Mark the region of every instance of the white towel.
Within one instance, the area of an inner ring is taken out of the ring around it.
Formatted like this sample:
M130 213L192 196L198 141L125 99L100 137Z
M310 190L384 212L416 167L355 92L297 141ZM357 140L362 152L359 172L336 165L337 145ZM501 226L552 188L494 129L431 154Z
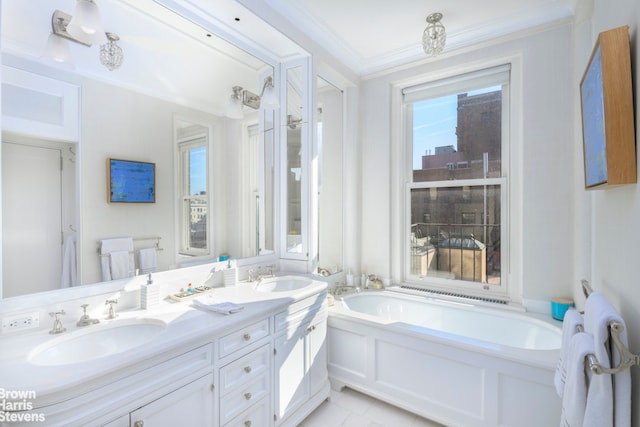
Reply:
M114 280L130 277L130 253L127 251L114 251L109 253L110 267L110 271L111 279Z
M75 235L67 235L64 241L63 248L63 259L61 281L61 288L71 287L77 285L76 251L75 244Z
M157 269L157 252L155 248L142 248L139 252L139 268L141 274L146 274L155 272Z
M560 358L559 358L554 377L554 382L558 396L562 398L566 382L568 353L571 340L574 335L578 332L578 326L583 327L583 317L576 309L570 308L565 314L563 321L563 330L561 348Z
M115 251L125 251L129 252L129 262L128 273L125 277L133 275L134 258L133 251L133 239L130 237L126 237L122 238L106 239L101 241L100 250L101 258L102 280L107 281L115 279L111 274L111 262L109 254Z
M593 389L590 393L585 415L585 426L604 427L610 426L621 427L627 427L631 425L631 375L629 369L625 369L614 375L607 374L594 376ZM620 361L620 354L613 345L611 361L608 354L609 325L613 322L618 322L625 326L624 331L620 336L622 343L628 347L626 328L624 321L619 314L600 292L593 292L587 299L585 306L584 325L585 331L593 335L594 339L595 355L600 365L607 368L616 367Z
M567 375L562 402L561 427L583 427L585 420L585 409L587 405L588 395L591 391L592 381L590 382L585 363L585 357L589 354L594 354L594 346L593 337L586 333L581 332L573 335L570 340L566 361Z
M230 314L235 313L244 309L244 306L232 302L224 301L218 301L212 294L208 294L203 296L195 298L193 303L197 306L219 313L227 315Z

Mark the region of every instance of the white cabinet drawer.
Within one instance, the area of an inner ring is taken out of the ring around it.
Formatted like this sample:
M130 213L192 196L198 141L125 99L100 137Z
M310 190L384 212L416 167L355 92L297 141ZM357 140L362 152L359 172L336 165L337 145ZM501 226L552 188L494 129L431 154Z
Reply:
M304 321L310 321L315 312L324 304L326 305L326 292L305 299L290 305L287 310L279 313L275 315L275 331L278 332L286 329L291 326Z
M270 385L268 373L265 373L243 386L235 389L222 398L220 402L220 424L223 425L230 421L248 409L255 403L269 394Z
M269 398L263 398L260 402L256 403L243 413L228 423L223 427L262 427L269 426L272 424L268 421L272 415L270 415L269 404Z
M220 373L219 377L220 383L220 395L223 396L230 392L231 390L244 384L261 375L269 372L270 364L270 349L269 345L265 345L220 369Z
M219 341L219 357L222 358L240 349L244 348L257 341L269 335L269 320L268 318L253 324L222 337Z

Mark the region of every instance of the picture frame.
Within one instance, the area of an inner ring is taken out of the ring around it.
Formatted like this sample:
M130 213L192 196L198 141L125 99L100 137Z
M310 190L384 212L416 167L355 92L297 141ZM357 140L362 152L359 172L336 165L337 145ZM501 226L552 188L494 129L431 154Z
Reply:
M156 199L155 167L155 163L111 158L107 158L107 195L109 203L155 203Z
M623 26L600 33L580 84L582 126L583 130L584 177L586 189L598 189L637 182L635 143L635 134L631 58L628 26Z

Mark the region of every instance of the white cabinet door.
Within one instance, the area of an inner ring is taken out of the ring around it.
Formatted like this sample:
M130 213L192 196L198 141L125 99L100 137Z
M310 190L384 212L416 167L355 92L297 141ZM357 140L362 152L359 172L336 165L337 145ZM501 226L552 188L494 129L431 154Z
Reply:
M275 403L277 423L294 411L308 399L308 388L306 348L306 339L307 331L305 327L300 327L291 335L286 332L275 339Z
M203 377L146 405L135 411L130 413L130 426L135 427L173 427L177 426L202 427L208 427L213 425L214 398L212 389L213 375L211 374Z
M311 330L307 336L308 344L308 361L309 395L312 396L325 384L328 378L328 362L326 336L327 336L327 320L325 316L311 326Z

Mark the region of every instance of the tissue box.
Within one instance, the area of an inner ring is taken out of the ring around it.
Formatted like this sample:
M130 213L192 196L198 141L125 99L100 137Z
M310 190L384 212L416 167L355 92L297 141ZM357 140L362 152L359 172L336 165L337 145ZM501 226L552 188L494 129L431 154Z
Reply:
M553 298L551 301L551 313L553 318L557 320L563 320L565 314L568 309L574 306L573 300L566 298Z

